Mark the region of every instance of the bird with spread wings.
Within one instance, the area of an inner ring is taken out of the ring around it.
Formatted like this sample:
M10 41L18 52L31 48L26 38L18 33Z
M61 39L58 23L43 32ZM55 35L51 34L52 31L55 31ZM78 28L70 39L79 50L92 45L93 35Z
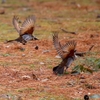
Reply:
M56 47L57 52L62 59L62 62L57 66L53 68L53 72L56 74L63 74L64 73L64 69L66 66L66 70L68 68L75 59L75 55L76 49L75 51L76 43L75 41L70 41L65 44L66 45L61 45L59 41L58 40L58 34L56 33L54 34L53 35L53 42L55 49Z
M35 27L35 20L36 20L35 16L31 15L33 16L28 16L24 22L23 22L21 26L20 26L19 22L19 18L16 16L13 17L13 24L19 35L19 37L17 39L13 40L6 41L8 42L15 41L20 42L24 44L28 41L33 40L39 40L37 38L33 36L33 34Z

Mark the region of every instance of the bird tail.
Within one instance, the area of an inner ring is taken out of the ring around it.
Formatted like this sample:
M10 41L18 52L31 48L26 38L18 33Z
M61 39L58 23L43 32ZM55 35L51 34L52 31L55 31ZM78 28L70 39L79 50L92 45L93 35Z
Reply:
M59 65L53 68L53 72L56 74L60 74L60 75L64 73L64 67L60 67Z
M20 37L16 38L18 39L11 40L7 40L6 43L12 42L16 41L22 43L24 46L26 42L27 41L25 41Z
M33 36L33 40L39 40L39 39Z
M6 40L6 43L17 41L18 43L20 40L20 38L16 38L18 39L8 40Z

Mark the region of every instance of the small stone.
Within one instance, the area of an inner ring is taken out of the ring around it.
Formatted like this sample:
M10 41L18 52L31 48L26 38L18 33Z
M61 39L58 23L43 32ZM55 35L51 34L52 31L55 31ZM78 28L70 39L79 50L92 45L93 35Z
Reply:
M8 48L11 46L9 45L7 46L5 47Z
M42 54L43 52L43 54L46 53L50 52L50 50L43 50Z
M59 58L57 59L61 58L58 54L57 56L54 57L57 58Z
M38 50L40 48L37 46L35 46L35 49Z
M78 8L81 8L81 5L80 4L76 4Z
M47 77L46 79L43 79L42 82L44 82L48 81Z
M91 93L88 93L89 96Z
M21 10L26 11L28 11L32 9L25 7Z
M30 76L26 75L22 76L23 81L24 80L27 80L31 78Z
M24 55L26 54L22 54L22 57L26 56Z
M79 94L82 94L84 92L80 91Z
M44 63L42 62L39 63L42 65L44 65Z

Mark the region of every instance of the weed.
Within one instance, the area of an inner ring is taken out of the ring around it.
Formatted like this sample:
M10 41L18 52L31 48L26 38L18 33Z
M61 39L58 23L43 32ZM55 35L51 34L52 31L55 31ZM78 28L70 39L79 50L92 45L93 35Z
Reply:
M76 71L80 73L81 72L86 72L93 73L95 71L99 71L100 69L100 59L98 58L99 59L92 57L94 58L91 57L87 57L89 58L86 58L82 60L83 59L78 60L78 64L71 70Z
M35 66L34 64L31 64L30 67L31 68L33 69Z
M59 96L51 95L49 96L49 95L42 98L38 99L41 100L66 100L66 98L61 95ZM70 100L69 98L68 100Z
M30 92L36 89L32 88L28 87L30 88L26 88L18 89L17 91L22 93L25 92Z
M3 57L7 57L12 55L7 53L6 54L2 54Z

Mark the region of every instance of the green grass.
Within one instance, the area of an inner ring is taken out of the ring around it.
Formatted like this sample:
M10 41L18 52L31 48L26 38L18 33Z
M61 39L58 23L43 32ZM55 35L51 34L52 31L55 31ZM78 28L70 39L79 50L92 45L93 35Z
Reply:
M58 32L61 27L70 31L80 32L84 32L90 29L94 31L98 31L99 32L100 27L100 23L98 22L96 22L96 14L98 14L98 10L97 12L90 11L92 12L81 11L80 9L76 9L70 8L70 10L68 9L63 10L59 11L46 8L48 9L47 11L49 12L45 12L47 16L46 17L44 13L44 18L46 18L46 20L40 17L40 19L37 18L36 27L35 33L40 39L48 37L50 39L51 39L50 34L51 36L52 31L57 31L58 29ZM30 7L30 10L24 11L24 14L22 8L21 10L17 10L18 8L16 6L24 7L22 6L24 5L28 6L27 1L24 2L23 0L22 1L16 0L18 1L10 0L6 2L8 3L7 4L13 5L15 6L12 9L10 8L7 9L7 13L6 13L3 15L2 16L0 15L3 20L7 20L7 22L6 23L2 21L2 23L0 23L0 41L6 41L4 40L14 39L18 37L18 35L12 24L12 19L13 15L17 15L23 19L29 15L33 14L37 16L41 12L36 9L34 11L32 7ZM95 6L96 4L96 2L90 0L86 0L80 1L81 0L76 0L76 3L78 3L83 6L84 5L90 5ZM48 2L56 2L56 0L52 1L46 0L40 0L36 2L43 2L43 3ZM73 1L71 0L67 2L70 5ZM62 6L64 4L59 1L59 2ZM49 18L48 19L49 15L54 18ZM38 26L41 26L39 29ZM1 3L0 5L3 6ZM17 5L14 5L15 3ZM10 13L11 11L12 13L12 14ZM35 3L36 1L34 0ZM17 13L14 13L15 12Z
M87 56L83 59L84 58L80 58L74 62L77 64L74 66L72 70L75 71L80 72L78 73L85 72L92 73L96 71L100 71L100 59L95 57L87 57Z

